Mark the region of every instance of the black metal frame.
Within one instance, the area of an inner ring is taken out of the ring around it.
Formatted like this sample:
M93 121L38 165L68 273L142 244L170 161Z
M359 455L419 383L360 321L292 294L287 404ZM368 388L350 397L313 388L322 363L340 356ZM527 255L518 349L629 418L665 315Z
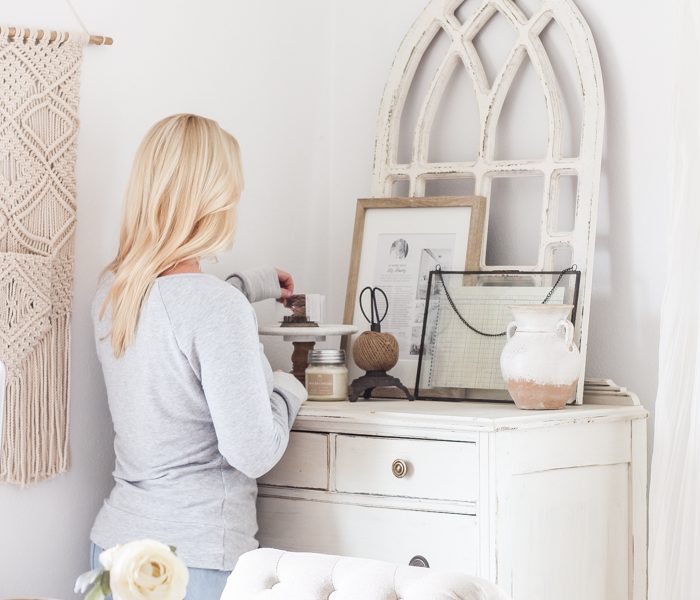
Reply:
M433 277L438 274L445 275L478 276L486 277L491 275L498 276L556 276L561 275L562 271L529 271L507 270L483 271L444 271L434 270L429 273L426 301L424 311L420 346L414 391L415 400L456 401L466 401L470 400L486 402L493 401L502 402L507 400L503 398L454 397L427 395L420 387L421 371L423 364L423 358L429 311L431 294L433 287ZM572 303L574 307L571 321L575 326L579 302L580 283L582 274L579 269L566 272L575 278ZM459 388L467 396L469 388ZM488 396L488 390L474 390L478 393L482 392Z

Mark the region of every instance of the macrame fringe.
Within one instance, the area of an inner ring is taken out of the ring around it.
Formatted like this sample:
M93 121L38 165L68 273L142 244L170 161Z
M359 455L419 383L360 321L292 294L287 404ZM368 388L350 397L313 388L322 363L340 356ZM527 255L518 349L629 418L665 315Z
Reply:
M70 343L70 317L66 315L52 317L52 327L36 346L17 371L7 373L2 442L2 453L0 457L0 481L24 486L51 478L68 470L70 466L69 433Z

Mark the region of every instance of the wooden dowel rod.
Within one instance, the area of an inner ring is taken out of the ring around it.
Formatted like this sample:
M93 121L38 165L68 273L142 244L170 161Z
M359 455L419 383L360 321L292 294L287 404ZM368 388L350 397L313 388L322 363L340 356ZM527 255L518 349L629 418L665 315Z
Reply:
M90 35L89 42L90 45L106 45L110 46L113 45L113 41L112 37L95 35Z
M95 35L90 35L89 40L89 45L113 45L113 40L111 37ZM8 28L8 38L11 39L15 37L18 33L22 36L24 40L28 39L30 33L30 29L17 29L13 27ZM36 39L41 40L45 35L49 35L49 41L55 41L61 35L55 31L38 30L36 33Z

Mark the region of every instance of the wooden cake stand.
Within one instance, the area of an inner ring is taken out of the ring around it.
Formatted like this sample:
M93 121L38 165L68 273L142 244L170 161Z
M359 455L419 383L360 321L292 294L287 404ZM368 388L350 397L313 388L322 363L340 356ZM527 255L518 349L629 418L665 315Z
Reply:
M282 336L284 341L292 342L294 349L292 355L293 373L302 384L305 384L305 372L308 365L308 352L313 350L316 342L323 342L329 336L342 336L356 333L359 329L352 325L327 325L323 324L316 327L291 327L277 325L260 327L259 334L269 336Z

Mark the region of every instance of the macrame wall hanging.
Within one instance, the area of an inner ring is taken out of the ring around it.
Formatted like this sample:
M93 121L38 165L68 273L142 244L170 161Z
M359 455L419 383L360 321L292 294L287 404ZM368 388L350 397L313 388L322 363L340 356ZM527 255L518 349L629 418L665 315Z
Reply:
M0 360L4 369L4 401L0 411L2 417L0 467L0 481L24 485L49 478L65 471L69 465L68 429L69 423L70 333L73 257L73 237L76 221L76 185L75 172L80 70L85 43L111 43L110 39L80 34L0 27L0 242Z

